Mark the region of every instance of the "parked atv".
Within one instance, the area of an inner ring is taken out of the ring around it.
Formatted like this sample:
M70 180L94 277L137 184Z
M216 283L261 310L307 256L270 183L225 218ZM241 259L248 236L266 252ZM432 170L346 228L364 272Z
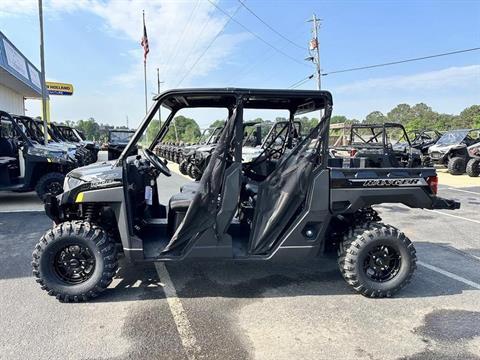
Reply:
M429 148L437 142L441 138L442 134L436 130L423 130L415 133L414 138L411 143L413 148L417 149L421 152L422 164L424 166L433 166L431 159L428 152Z
M340 146L333 148L333 153L337 160L338 164L342 163L345 167L362 167L375 168L404 167L413 168L422 166L421 153L418 149L413 147L410 141L403 125L396 123L385 123L383 124L352 124L350 127L350 137L348 146Z
M448 172L453 175L460 175L466 173L468 163L468 171L470 176L478 176L478 154L478 150L480 147L480 129L460 129L447 132L438 140L436 144L430 147L429 154L434 164L446 166L448 168Z
M130 140L134 136L135 131L131 130L121 129L110 129L108 132L108 140L106 148L108 152L108 160L113 160L118 158L122 152L126 147ZM138 150L138 146L130 149L129 155L137 154Z
M261 261L286 259L300 261L323 254L330 249L337 249L340 272L354 290L368 297L390 297L405 286L412 278L416 265L416 253L413 245L404 233L392 226L381 223L370 206L383 203L399 203L415 208L440 209L458 209L460 203L437 197L437 177L435 169L348 169L328 167L328 131L333 99L328 91L235 89L233 88L171 90L156 96L150 111L117 161L92 165L73 171L67 175L65 192L57 197L50 196L45 206L47 214L56 224L40 239L33 252L33 274L44 291L62 301L86 301L99 295L111 282L118 268L117 251L123 252L126 260L135 263L214 258L241 261ZM171 177L170 169L152 150L163 139L177 112L190 107L226 108L230 114L197 188L173 195L166 205L159 202L159 192L164 191L162 176ZM324 115L317 126L292 149L278 158L276 167L260 182L253 180L242 170L243 109L285 110L290 112L290 120L306 112L324 110ZM162 104L166 104L171 111L154 140L139 156L128 156L140 140Z
M93 141L87 141L83 133L76 129L66 125L55 125L58 130L62 135L66 139L71 142L75 143L80 144L85 147L88 151L86 159L87 164L95 163L98 159L99 145Z
M25 133L12 116L1 110L0 113L0 191L11 191L22 192L35 190L37 194L42 200L46 198L47 194L57 195L63 192L63 186L65 175L68 171L72 170L74 166L74 160L70 158L66 151L50 146L46 146L32 141Z

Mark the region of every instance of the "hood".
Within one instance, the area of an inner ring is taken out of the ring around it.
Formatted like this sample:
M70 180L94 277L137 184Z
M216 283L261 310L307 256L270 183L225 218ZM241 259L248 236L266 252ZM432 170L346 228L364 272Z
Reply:
M466 146L462 144L457 144L445 145L433 144L429 149L429 153L437 152L444 153L444 154L449 152L450 150L460 148Z
M78 168L72 171L67 176L73 178L80 180L84 182L91 182L120 181L122 180L122 168L119 166L115 166L116 160L111 161L107 161L99 163L95 163L90 165Z

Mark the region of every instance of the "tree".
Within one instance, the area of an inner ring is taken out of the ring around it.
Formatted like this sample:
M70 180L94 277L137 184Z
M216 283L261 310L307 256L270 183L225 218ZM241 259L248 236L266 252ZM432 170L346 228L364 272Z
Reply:
M224 126L225 122L225 120L216 120L208 126L211 128L215 128Z
M480 105L472 105L461 112L459 116L461 120L461 127L470 128L480 128Z
M412 118L411 109L410 105L406 104L399 104L389 112L388 111L387 116L388 122L394 122L398 123L405 124Z
M94 140L99 139L100 135L100 127L99 125L95 120L93 117L90 118L86 120L79 120L77 123L77 128L83 132L88 140Z
M369 114L366 117L364 122L368 124L382 124L386 122L387 122L387 118L382 112L378 111L374 111Z
M331 124L342 123L347 123L348 121L347 117L342 115L336 115L331 117L330 122Z
M178 141L189 142L197 142L201 135L200 128L197 123L193 119L185 117L181 115L175 117L170 124L169 129L163 140L165 142L171 141L175 142L177 141L176 137L178 136Z

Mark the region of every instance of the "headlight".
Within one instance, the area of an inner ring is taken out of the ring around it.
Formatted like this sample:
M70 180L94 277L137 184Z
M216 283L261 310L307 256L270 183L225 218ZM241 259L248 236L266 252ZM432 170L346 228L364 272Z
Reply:
M64 191L64 192L68 191L84 183L84 181L80 179L71 177L70 176L66 176L64 182L64 187L63 185Z

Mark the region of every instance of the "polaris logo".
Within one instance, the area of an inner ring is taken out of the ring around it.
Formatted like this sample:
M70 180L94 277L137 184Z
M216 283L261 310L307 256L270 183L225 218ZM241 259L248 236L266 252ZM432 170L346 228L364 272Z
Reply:
M416 186L422 186L427 185L423 178L399 178L397 179L375 179L363 180L359 179L351 180L353 182L363 182L363 187L393 187Z

